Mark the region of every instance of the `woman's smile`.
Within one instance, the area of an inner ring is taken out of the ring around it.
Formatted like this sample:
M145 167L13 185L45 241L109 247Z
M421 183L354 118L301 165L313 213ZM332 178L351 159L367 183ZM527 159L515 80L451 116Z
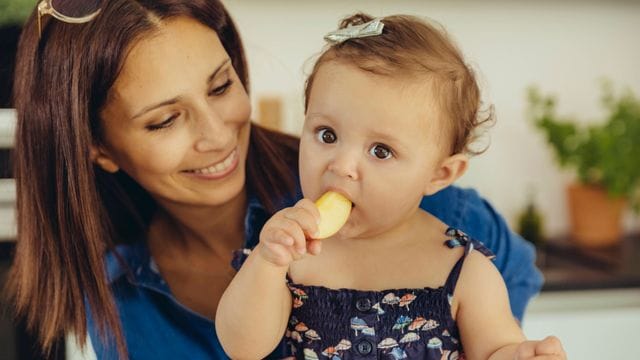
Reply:
M238 163L238 149L236 148L223 160L203 168L187 170L182 172L201 178L212 179L216 179L221 178L227 175L233 171L237 167Z

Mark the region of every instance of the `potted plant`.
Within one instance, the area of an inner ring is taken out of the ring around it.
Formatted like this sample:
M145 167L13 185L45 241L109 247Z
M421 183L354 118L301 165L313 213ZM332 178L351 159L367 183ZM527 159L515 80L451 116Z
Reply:
M535 127L543 132L561 167L575 169L578 180L568 187L568 200L571 229L571 238L579 244L592 247L612 245L622 237L621 219L624 210L629 204L637 213L640 208L640 102L629 89L616 97L610 84L605 82L602 86L603 90L602 103L606 111L606 119L596 124L579 126L575 120L557 115L555 109L556 101L553 96L543 95L533 86L528 92L529 109L528 114Z

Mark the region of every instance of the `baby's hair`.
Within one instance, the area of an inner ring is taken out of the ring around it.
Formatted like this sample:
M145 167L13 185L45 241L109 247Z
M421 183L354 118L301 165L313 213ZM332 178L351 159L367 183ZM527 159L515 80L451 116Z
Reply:
M460 51L446 33L418 17L406 15L394 15L381 18L384 28L381 35L349 39L345 41L329 45L318 58L306 82L305 89L305 112L308 106L309 98L316 73L323 64L334 61L355 65L365 71L384 76L402 76L414 79L424 78L434 94L438 94L437 104L447 126L445 128L451 140L450 154L463 153L475 155L483 153L486 149L475 151L470 149L470 145L478 136L475 131L482 125L489 124L494 120L493 106L489 106L486 111L481 111L481 95L474 73L466 63ZM340 29L369 22L375 18L363 13L357 13L343 19L340 24Z

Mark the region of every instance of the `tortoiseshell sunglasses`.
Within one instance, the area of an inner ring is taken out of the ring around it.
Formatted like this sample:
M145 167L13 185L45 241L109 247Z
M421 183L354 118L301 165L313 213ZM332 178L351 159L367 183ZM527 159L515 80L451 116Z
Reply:
M38 13L38 28L40 36L41 34L41 20L42 16L49 15L60 21L67 23L85 23L94 19L99 13L101 9L100 6L102 2L101 0L42 0L38 5L37 9Z

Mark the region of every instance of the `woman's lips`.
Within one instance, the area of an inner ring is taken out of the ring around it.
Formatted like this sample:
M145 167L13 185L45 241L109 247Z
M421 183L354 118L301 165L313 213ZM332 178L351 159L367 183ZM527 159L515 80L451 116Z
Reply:
M221 161L203 168L190 170L185 170L184 173L195 175L199 177L212 178L219 178L225 176L236 168L238 164L238 152L235 148L225 159Z

